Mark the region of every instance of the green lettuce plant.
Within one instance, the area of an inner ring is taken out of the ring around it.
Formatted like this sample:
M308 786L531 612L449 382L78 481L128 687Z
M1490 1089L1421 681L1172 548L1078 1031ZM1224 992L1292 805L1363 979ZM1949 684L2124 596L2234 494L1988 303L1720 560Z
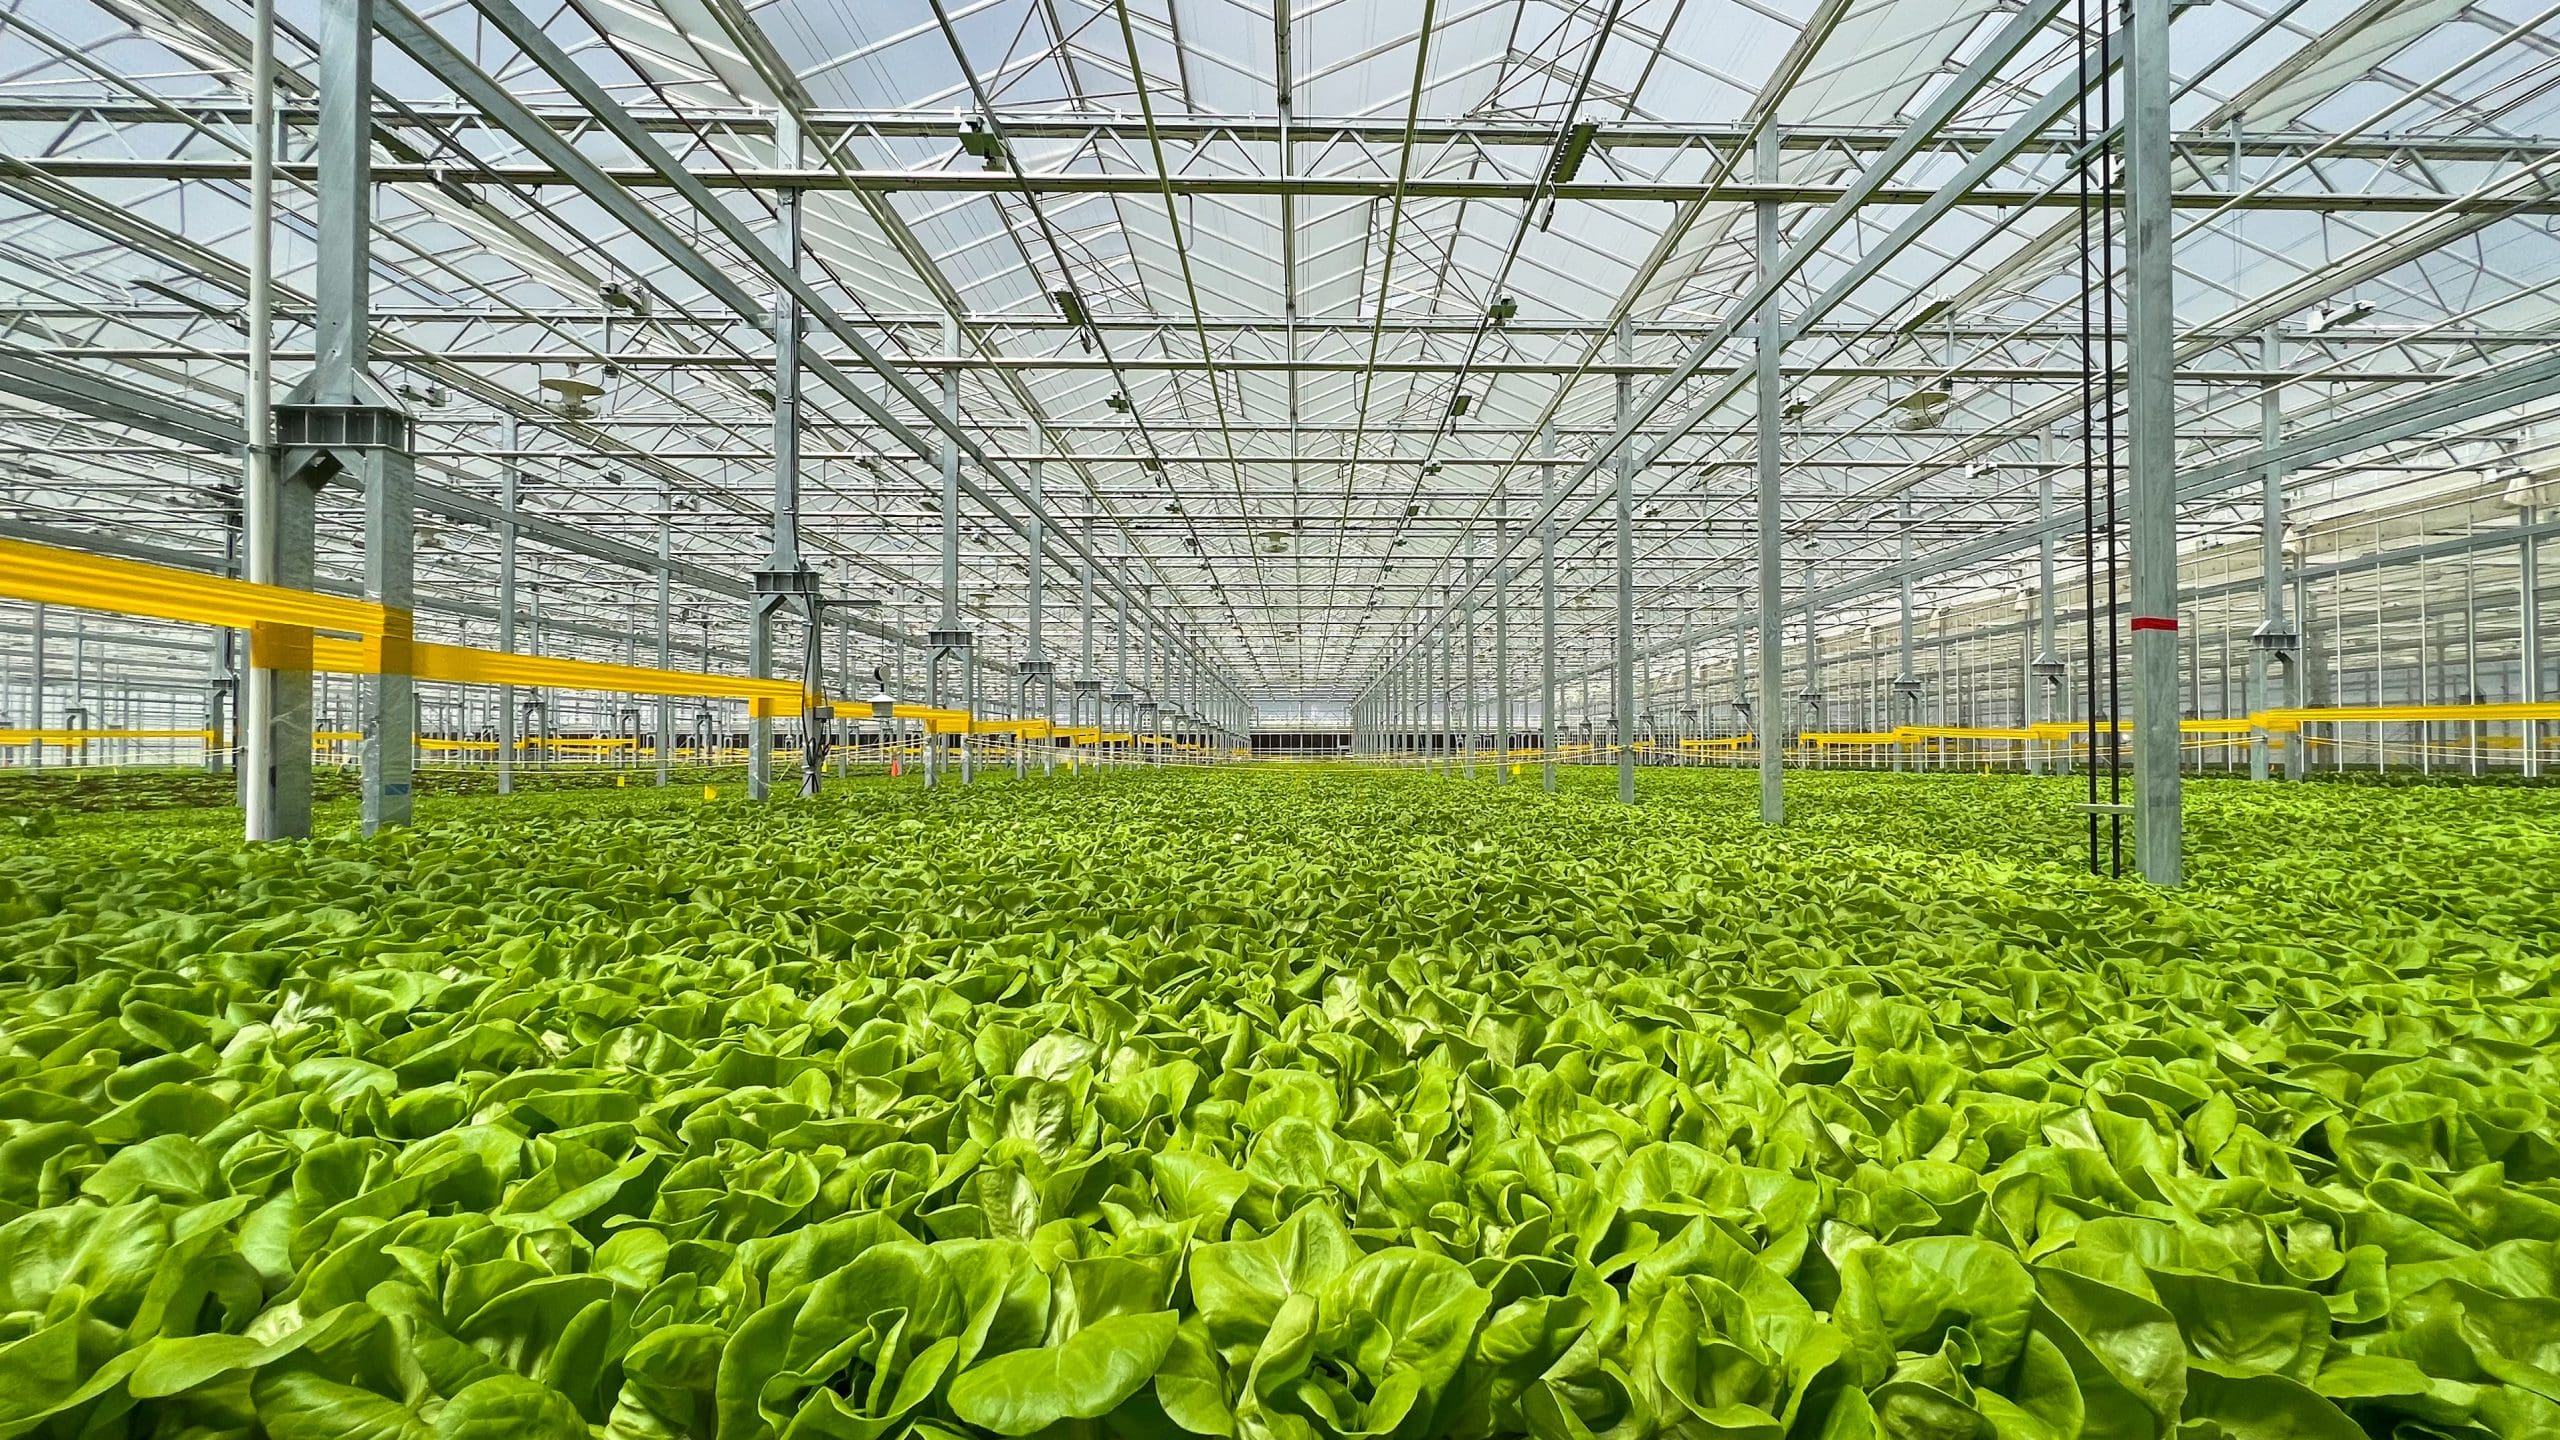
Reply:
M2560 1435L2560 1164L2552 991L2560 805L2542 792L2198 787L2194 888L2169 894L2076 873L2067 789L2004 777L1811 776L1785 833L1758 827L1746 775L1651 773L1633 810L1576 775L1564 794L1346 771L1083 776L967 790L855 781L819 801L761 807L636 791L442 800L419 831L242 850L220 814L0 840L0 1436L954 1440L966 1436L1644 1440L1659 1436L2038 1440Z

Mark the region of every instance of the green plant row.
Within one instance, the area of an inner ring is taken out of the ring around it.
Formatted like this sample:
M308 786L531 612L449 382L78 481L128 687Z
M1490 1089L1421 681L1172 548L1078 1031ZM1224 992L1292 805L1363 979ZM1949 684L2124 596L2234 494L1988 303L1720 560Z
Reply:
M2198 890L2174 896L2072 873L2068 786L1964 777L1814 776L1786 835L1753 823L1748 776L1647 776L1647 805L1413 777L1301 772L1111 777L933 792L859 781L818 802L757 808L628 792L468 802L418 832L248 851L176 830L24 842L0 854L0 1437L1073 1437L2064 1440L2560 1435L2560 1151L2552 979L2560 808L2536 795L2237 788L2198 798Z
M27 817L57 812L85 814L228 806L236 803L236 776L190 768L121 769L60 766L41 770L21 769L0 772L0 816ZM596 789L655 784L654 767L597 765L568 768L520 768L512 782L520 792ZM423 767L416 773L416 792L433 796L496 794L496 779L493 767ZM323 801L354 798L360 791L355 770L323 766L313 774L314 798ZM672 766L671 783L698 784L743 776L740 767Z

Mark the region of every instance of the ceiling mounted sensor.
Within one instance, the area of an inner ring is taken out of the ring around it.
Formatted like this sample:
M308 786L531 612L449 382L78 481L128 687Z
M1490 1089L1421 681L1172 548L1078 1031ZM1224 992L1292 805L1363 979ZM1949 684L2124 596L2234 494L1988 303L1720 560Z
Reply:
M129 282L133 288L176 303L207 317L228 320L238 318L237 309L215 304L178 288L175 283L144 278Z
M2361 302L2349 302L2342 305L2324 304L2316 308L2304 328L2305 335L2317 335L2360 323L2376 314L2374 305Z
M1600 127L1596 121L1583 121L1571 125L1559 141L1545 178L1549 186L1560 186L1572 182L1596 138Z
M541 389L547 393L552 410L565 418L584 418L594 413L593 401L603 394L603 387L583 374L578 368L574 367L562 375L542 377L538 382Z
M1494 301L1488 312L1489 319L1497 327L1504 325L1518 315L1518 304L1513 297L1506 295Z
M1901 332L1906 335L1916 332L1947 313L1953 308L1952 298L1939 295L1926 296L1908 319L1900 327Z
M645 317L651 313L647 292L635 283L609 279L599 286L599 296L608 307L636 316Z
M1126 413L1131 410L1131 405L1125 394L1119 391L1113 391L1106 399L1106 404L1108 408L1116 412Z
M2538 510L2560 506L2560 484L2521 465L2507 464L2492 468L2488 476L2496 483L2502 503L2521 510Z
M1469 412L1474 398L1466 392L1459 392L1454 395L1449 412L1452 420L1464 417Z
M1953 399L1951 391L1942 387L1932 386L1914 390L1895 398L1892 403L1895 413L1891 419L1896 428L1906 432L1936 428L1944 422Z
M1051 291L1051 298L1063 319L1076 331L1080 346L1087 354L1094 348L1089 314L1075 289L1069 287Z
M989 129L983 117L971 116L963 119L959 124L958 139L963 152L982 161L984 170L993 171L1002 169L1005 156L1002 139Z

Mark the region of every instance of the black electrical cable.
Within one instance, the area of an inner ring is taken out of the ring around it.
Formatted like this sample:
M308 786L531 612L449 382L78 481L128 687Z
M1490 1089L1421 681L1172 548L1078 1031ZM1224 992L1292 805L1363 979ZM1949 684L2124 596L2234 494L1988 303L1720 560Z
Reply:
M2094 285L2089 172L2089 90L2093 81L2087 0L2077 0L2076 21L2080 82L2074 109L2079 269L2078 299L2081 420L2083 638L2082 695L2089 759L2085 770L2087 862L2092 874L2099 870L2098 716L2096 666L2096 547L2093 529L2096 506L2093 438L2096 391L2090 293Z
M2106 360L2104 406L2105 442L2105 524L2108 615L2105 630L2107 651L2110 874L2121 875L2124 869L2123 756L2120 597L2122 541L2119 520L2118 394L2120 382L2116 308L2118 150L2114 137L2112 94L2102 71L2098 90L2101 145L2100 259ZM2111 24L2107 3L2099 4L2098 48L2102 57L2109 48Z

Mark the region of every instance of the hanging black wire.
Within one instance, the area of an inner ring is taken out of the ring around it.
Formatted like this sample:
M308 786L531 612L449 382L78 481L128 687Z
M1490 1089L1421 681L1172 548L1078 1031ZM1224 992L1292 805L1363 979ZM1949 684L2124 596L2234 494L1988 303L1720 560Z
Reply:
M2122 597L2116 592L2126 574L2117 511L2117 391L2123 385L2115 335L2115 223L2118 147L2115 141L2115 92L2110 91L2103 65L2112 31L2112 9L2102 0L2097 9L2097 115L2099 186L2097 209L2097 260L2099 276L2099 331L2104 337L2104 394L2099 399L2099 413L2107 426L2107 438L2098 484L2107 505L2107 623L2103 628L2107 639L2107 874L2125 874L2125 666L2122 662Z
M2076 0L2076 31L2080 80L2074 110L2076 213L2078 228L2078 334L2082 431L2081 464L2081 565L2083 628L2082 703L2088 748L2085 775L2087 862L2092 873L2098 872L2100 849L2098 758L2099 752L2096 627L2097 603L2095 517L2097 513L2093 421L2097 398L2091 293L2095 284L2094 268L2090 133L2090 92L2094 80L2088 0Z
M2106 625L2108 713L2108 819L2111 875L2124 872L2125 821L2123 793L2124 757L2121 692L2122 628L2119 588L2122 576L2118 427L2121 374L2117 338L2117 229L2119 168L2111 92L2102 65L2097 84L2100 127L2100 260L2105 348L2103 412L2105 432L2103 479L2108 610ZM2111 42L2111 5L2099 4L2098 47L2102 62Z

